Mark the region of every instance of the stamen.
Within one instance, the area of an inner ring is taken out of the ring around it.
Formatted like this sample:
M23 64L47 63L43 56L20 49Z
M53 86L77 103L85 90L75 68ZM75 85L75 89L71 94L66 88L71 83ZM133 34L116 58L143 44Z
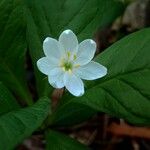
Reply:
M71 54L68 50L67 54L68 58L70 58Z
M60 60L59 66L62 67L64 66L65 60L66 59L62 58Z
M69 74L72 74L72 70L70 69L68 70Z
M63 71L65 71L65 67L62 67Z
M73 67L77 68L80 67L80 66L81 65L77 64Z
M78 57L74 54L73 58L74 56L74 60Z
M60 66L63 70L64 71L69 71L70 70L71 71L73 66L71 62L67 61L62 61Z
M71 55L72 56L70 52L68 50L67 55L68 58L67 59L63 58L61 59L60 63L60 67L61 67L63 71L68 71L71 75L73 67L73 64L70 60ZM74 55L74 58L76 58L76 55Z

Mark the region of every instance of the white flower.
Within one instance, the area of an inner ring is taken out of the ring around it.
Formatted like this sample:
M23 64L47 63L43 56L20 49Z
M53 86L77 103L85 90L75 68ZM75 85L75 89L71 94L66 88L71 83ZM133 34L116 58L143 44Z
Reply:
M69 92L75 96L80 96L84 94L84 85L82 80L80 79L88 80L92 80L100 78L106 75L107 73L107 68L98 63L91 61L94 56L96 49L96 44L93 40L89 39L84 40L84 41L79 44L76 35L70 30L66 30L61 33L61 34L58 41L52 38L48 37L44 40L43 45L43 47L44 53L46 57L43 57L37 61L37 65L39 70L43 73L47 75L48 75L48 80L51 85L55 88L61 88L66 87L66 88Z

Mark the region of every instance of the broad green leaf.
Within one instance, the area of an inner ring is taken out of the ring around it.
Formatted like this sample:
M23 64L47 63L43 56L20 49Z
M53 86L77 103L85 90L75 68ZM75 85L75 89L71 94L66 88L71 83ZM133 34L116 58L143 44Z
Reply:
M3 150L9 150L13 149L24 139L31 135L42 123L47 116L49 112L50 108L50 100L46 98L41 98L37 103L32 106L14 111L7 113L1 116L0 117L0 149Z
M90 107L74 101L72 102L66 103L63 105L58 106L58 108L49 116L48 120L48 124L51 124L57 126L66 126L64 127L68 126L81 123L82 122L86 120L91 118L92 116L96 114L96 111L95 110L90 108Z
M1 81L18 96L23 100L30 104L32 103L30 94L29 93L27 87L25 76L25 71L24 66L25 60L26 44L25 33L26 27L23 15L23 6L20 1L16 0L4 0L0 2L0 81Z
M26 13L25 11L27 22L27 39L31 57L34 65L36 76L39 95L48 95L52 89L47 88L51 86L48 83L47 78L40 73L37 69L36 63L39 58L43 56L42 44L44 39L48 36L55 38L57 38L62 31L66 29L72 29L78 36L80 40L87 38L92 38L98 27L102 28L112 22L124 9L124 5L120 2L113 0L88 0L90 1L84 0L54 0L56 1L50 0L25 0L26 8Z
M47 21L50 25L51 33L54 37L58 37L61 32L66 29L71 29L77 34L81 41L87 38L92 38L94 34L98 27L102 28L110 23L112 23L117 16L121 15L122 11L124 10L124 6L123 3L115 1L116 0L88 0L90 1L84 0L78 0L74 1L70 0L61 0L63 1L56 0L55 3L51 0L47 0L47 2L43 4L45 9L45 13L47 17Z
M61 133L54 131L51 130L47 132L46 135L46 150L89 150L89 148L85 146L73 139Z
M0 115L2 115L4 113L9 112L13 110L19 109L19 105L15 99L6 87L0 82Z
M141 125L150 125L150 43L150 29L145 29L138 32L132 34L126 37L113 45L101 54L96 57L95 61L96 61L104 65L108 68L108 74L105 78L93 81L88 83L88 88L85 93L85 95L79 98L72 98L66 102L71 103L76 101L83 104L87 105L99 111L105 112L111 115L118 117L123 118L131 123ZM63 104L66 105L68 104Z

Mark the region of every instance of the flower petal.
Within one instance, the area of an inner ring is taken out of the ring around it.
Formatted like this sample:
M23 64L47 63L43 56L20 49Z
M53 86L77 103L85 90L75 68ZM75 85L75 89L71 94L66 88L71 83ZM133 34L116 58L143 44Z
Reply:
M107 68L100 64L96 62L92 61L86 65L80 67L74 71L75 74L81 78L87 80L94 80L102 77L106 75L107 73Z
M76 57L75 64L85 65L86 64L90 62L94 56L96 49L96 45L95 41L91 40L92 39L88 39L86 40L85 40L79 44L78 51Z
M64 83L66 88L69 92L75 96L82 96L84 93L84 85L82 80L73 74L65 73L64 78Z
M43 45L43 49L46 56L50 58L60 59L60 58L64 52L63 48L60 43L56 40L52 38L48 37L44 40Z
M48 78L49 83L55 88L63 88L64 87L63 76L64 78L64 74L61 70L59 73L57 72L59 74L57 74L53 76L49 75Z
M50 71L57 67L57 61L55 60L50 59L47 57L43 57L37 61L37 66L39 70L43 73L47 75L50 74Z
M59 38L59 41L63 46L66 52L70 52L74 54L75 53L77 52L78 42L76 35L70 30L66 30L62 32Z

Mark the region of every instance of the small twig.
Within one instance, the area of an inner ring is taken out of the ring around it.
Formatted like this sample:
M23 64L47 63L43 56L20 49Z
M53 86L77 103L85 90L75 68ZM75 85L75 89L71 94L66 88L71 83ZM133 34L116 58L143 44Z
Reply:
M62 97L64 91L63 87L62 89L56 89L53 91L52 98L52 110L56 110L55 109L57 106L61 97Z
M115 135L120 136L125 136L136 137L150 139L150 128L142 127L133 127L126 124L123 124L119 125L115 123L113 123L108 127L107 131L110 132Z

